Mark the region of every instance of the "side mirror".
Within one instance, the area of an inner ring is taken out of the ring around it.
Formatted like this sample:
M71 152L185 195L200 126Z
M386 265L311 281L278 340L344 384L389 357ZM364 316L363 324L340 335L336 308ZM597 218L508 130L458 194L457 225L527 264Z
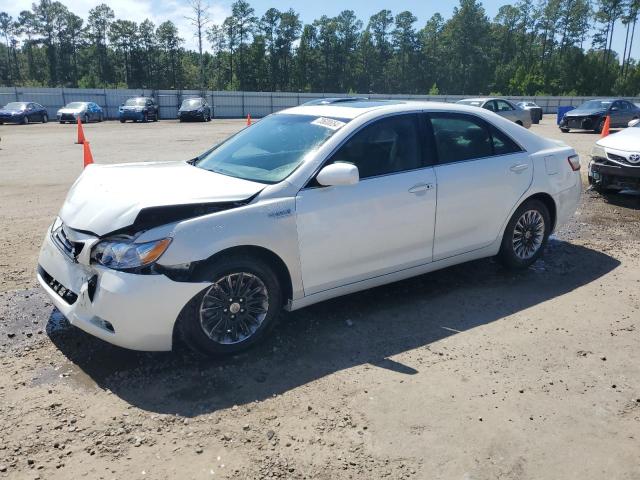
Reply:
M617 111L620 109L617 107L612 107L611 106L610 111Z
M337 162L326 166L319 172L316 178L319 184L325 186L353 185L359 183L359 172L357 167L354 164Z
M639 123L640 123L640 119L634 119L629 122L628 123L628 127L633 127Z

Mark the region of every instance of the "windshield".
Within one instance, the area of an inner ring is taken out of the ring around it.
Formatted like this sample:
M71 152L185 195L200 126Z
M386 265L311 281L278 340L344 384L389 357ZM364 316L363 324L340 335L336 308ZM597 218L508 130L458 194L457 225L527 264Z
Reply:
M199 98L195 98L193 99L187 99L182 102L181 108L189 108L198 107L202 105L202 100Z
M475 106L481 107L483 103L483 101L479 100L461 100L455 103L466 105Z
M605 110L609 108L612 103L612 101L591 100L586 102L582 104L577 108L580 110Z
M68 104L67 104L65 108L72 109L80 109L85 107L85 103L83 102L72 102Z
M145 106L146 100L143 98L131 98L133 99L128 99L125 103L126 106Z
M21 110L26 109L26 103L16 102L11 102L6 105L5 106L4 108L8 110Z
M302 162L305 156L319 147L348 121L324 117L289 114L274 114L241 131L198 159L195 166L225 175L263 183L277 183L289 176Z

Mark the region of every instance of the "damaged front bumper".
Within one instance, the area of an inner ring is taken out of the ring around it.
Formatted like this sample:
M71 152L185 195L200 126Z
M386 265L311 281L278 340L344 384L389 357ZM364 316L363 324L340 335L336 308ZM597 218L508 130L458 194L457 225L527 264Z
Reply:
M620 161L613 161L599 157L592 157L588 170L588 179L590 184L600 188L627 189L640 189L640 165L636 166L624 165L624 157L620 156Z
M592 130L596 129L599 124L601 117L599 116L567 116L565 115L562 119L559 126L561 128L577 129L588 130Z
M161 274L138 274L121 272L90 263L88 252L81 252L77 259L68 253L52 237L51 227L47 232L39 257L37 278L43 288L51 298L55 306L72 324L93 335L112 344L131 349L149 351L167 351L172 349L174 325L181 310L190 299L206 287L207 283L176 282ZM98 238L91 240L85 236L84 242L88 251Z

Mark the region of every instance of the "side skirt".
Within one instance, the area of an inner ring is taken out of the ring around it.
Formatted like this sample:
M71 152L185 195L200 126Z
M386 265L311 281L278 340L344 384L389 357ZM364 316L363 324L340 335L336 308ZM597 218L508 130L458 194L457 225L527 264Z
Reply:
M494 243L481 249L432 262L422 265L379 276L323 291L295 300L290 300L285 309L289 311L297 310L322 301L356 292L395 282L470 261L497 255L502 238L501 235Z

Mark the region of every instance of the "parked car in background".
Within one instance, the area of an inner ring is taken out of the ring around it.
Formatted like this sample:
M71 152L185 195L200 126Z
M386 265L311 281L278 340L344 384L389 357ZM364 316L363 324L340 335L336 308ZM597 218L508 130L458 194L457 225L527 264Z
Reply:
M508 100L497 98L471 98L460 100L456 103L464 105L479 107L493 112L526 128L530 128L532 123L530 112L522 109Z
M550 234L574 215L581 193L580 160L572 147L542 138L484 109L434 102L358 100L333 104L300 106L272 114L189 161L88 166L70 189L64 204L46 234L39 258L38 280L55 305L72 324L108 342L138 350L171 350L175 338L183 338L192 348L213 355L231 355L262 340L272 329L282 308L296 310L327 299L378 286L472 260L497 255L507 268L525 269L541 257Z
M76 123L78 118L84 123L88 123L91 121L95 121L102 122L104 119L104 113L102 108L97 104L93 102L71 102L57 111L57 118L60 123Z
M518 101L517 106L524 110L526 110L530 112L532 123L537 124L539 123L543 116L543 109L534 102L530 101L524 101L519 103Z
M135 97L127 100L119 109L119 119L122 124L127 120L146 122L150 120L158 121L159 117L159 106L153 98L149 97Z
M48 120L48 114L46 108L39 104L34 102L10 102L0 109L0 124L7 123L25 124L35 122L39 122L46 123Z
M594 190L603 193L625 189L640 189L640 122L636 120L631 122L631 126L619 132L607 136L597 141L591 153L591 159L588 169L588 179Z
M596 99L585 102L575 109L571 110L564 115L560 122L559 127L562 132L566 133L573 129L588 130L592 130L597 133L601 132L604 126L606 117L610 116L610 128L625 128L630 120L640 118L640 109L635 104L623 99Z
M199 97L195 98L184 99L178 111L178 118L180 122L191 120L210 121L212 116L210 107L207 101L204 98Z

